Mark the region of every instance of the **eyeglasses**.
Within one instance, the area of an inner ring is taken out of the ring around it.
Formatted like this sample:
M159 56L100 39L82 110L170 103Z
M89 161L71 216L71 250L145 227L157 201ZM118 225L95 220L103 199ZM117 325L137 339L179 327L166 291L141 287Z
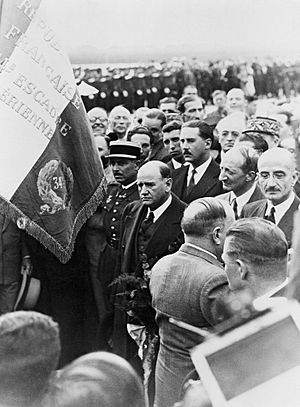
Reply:
M108 121L106 118L100 117L93 117L89 118L90 123L92 123L92 124L97 122L97 121L101 123L104 123Z

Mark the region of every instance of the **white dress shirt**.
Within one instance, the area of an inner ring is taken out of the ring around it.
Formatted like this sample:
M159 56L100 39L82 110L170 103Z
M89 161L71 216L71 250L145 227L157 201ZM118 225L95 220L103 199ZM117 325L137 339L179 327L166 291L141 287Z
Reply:
M191 180L193 171L195 170L196 172L194 176L195 184L197 184L200 180L206 171L212 160L212 157L209 157L208 160L199 166L195 168L191 165L189 167L187 179L187 185L189 185L190 181Z
M288 198L283 202L275 206L274 206L270 200L268 200L265 216L269 216L270 214L271 208L274 207L275 209L274 215L275 219L275 224L278 225L278 224L284 215L291 206L295 198L295 193L292 191Z
M153 222L154 224L165 211L170 205L172 201L172 195L170 195L166 201L160 206L154 210L152 211L154 216ZM148 212L147 217L148 217L150 212L151 212L150 208L148 208Z
M235 196L237 195L232 191L230 193L229 200L231 206L233 200L236 199L237 207L237 213L239 217L243 208L248 202L253 194L256 187L256 183L254 183L254 185L247 191L243 194L239 196Z

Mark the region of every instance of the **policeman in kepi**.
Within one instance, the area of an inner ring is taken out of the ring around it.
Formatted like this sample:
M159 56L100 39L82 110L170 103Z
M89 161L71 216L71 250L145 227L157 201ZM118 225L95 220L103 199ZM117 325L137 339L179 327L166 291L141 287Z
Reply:
M87 247L89 252L91 273L94 291L100 323L100 330L104 331L109 331L110 302L109 301L111 289L110 284L112 282L119 240L121 218L125 207L129 203L140 198L139 197L136 179L140 161L140 155L141 149L139 144L127 141L116 141L110 143L110 153L108 157L116 182L108 185L107 195L102 204L88 222L88 230ZM106 335L106 332L101 332L101 334ZM103 322L106 322L103 328Z

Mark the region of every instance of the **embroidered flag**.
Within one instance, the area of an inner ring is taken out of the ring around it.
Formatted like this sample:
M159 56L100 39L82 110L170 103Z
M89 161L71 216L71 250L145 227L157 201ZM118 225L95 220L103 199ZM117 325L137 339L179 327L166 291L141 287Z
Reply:
M53 253L63 264L70 259L77 234L84 223L93 213L101 201L105 192L106 182L83 105L77 89L71 65L56 36L47 21L47 2L39 0L1 0L0 5L0 122L1 129L0 166L0 212L11 218L21 228L34 237Z

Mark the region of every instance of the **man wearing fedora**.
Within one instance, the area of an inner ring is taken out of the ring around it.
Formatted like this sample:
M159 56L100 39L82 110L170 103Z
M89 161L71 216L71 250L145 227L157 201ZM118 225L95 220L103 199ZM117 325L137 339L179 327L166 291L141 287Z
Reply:
M105 338L109 333L105 332L109 327L108 317L111 313L111 309L109 301L110 295L110 283L112 282L116 259L120 233L121 219L122 215L127 204L139 198L138 190L136 180L139 166L141 149L139 144L128 141L114 141L110 143L110 153L108 156L111 168L116 182L109 184L106 196L94 215L88 221L87 226L86 244L89 255L90 274L95 296L99 321L102 326L100 330L100 336L98 340L102 338L104 342L98 344L100 348L107 346ZM101 323L105 321L105 328Z

